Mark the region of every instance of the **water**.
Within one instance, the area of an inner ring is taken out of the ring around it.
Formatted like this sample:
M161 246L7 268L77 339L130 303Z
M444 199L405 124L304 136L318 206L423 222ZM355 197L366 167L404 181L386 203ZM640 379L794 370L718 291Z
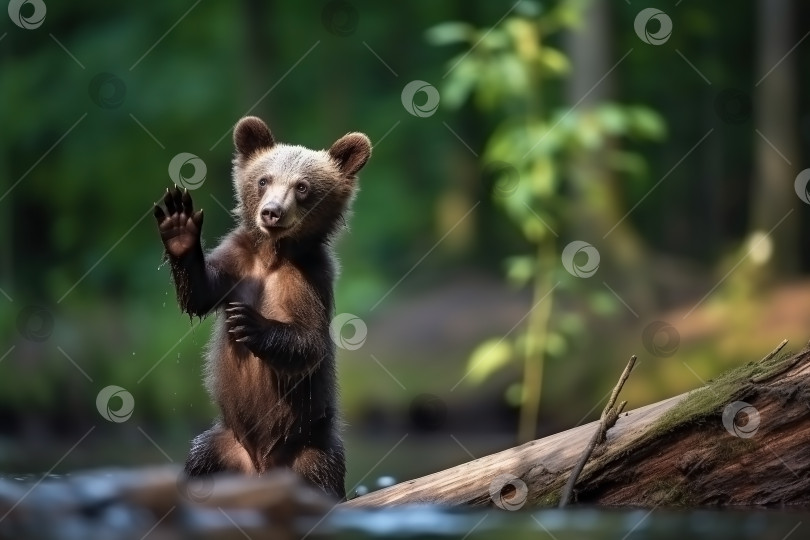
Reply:
M634 509L628 510L589 508L559 510L553 509L511 512L496 509L481 511L422 506L375 510L335 511L313 530L313 536L332 535L336 538L376 539L381 538L427 538L508 539L512 540L546 538L560 540L588 539L605 540L709 538L713 540L773 539L778 540L807 538L806 528L810 528L810 514L780 510L701 510L685 511Z
M810 511L781 509L708 509L675 511L670 509L613 509L593 507L573 507L565 509L524 509L513 512L498 509L452 508L418 505L372 509L351 508L339 505L312 515L312 507L290 523L292 537L354 539L412 538L486 540L490 539L615 540L651 539L772 540L799 540L809 537ZM268 527L261 517L267 511L272 515L299 515L295 501L312 501L308 498L292 497L275 510L252 510L250 505L222 510L177 496L176 475L180 468L105 473L53 475L0 475L0 508L18 502L8 520L0 522L0 537L75 538L137 538L152 527L165 510L161 505L181 508L182 520L166 520L157 538L237 538L246 531L264 539ZM129 493L143 481L142 489L151 496L135 498L150 503L140 507L119 499L123 486L129 486ZM59 525L65 520L73 522L73 529ZM161 473L166 477L162 483L154 480ZM233 536L222 535L225 530L235 532ZM238 524L240 535L231 527Z

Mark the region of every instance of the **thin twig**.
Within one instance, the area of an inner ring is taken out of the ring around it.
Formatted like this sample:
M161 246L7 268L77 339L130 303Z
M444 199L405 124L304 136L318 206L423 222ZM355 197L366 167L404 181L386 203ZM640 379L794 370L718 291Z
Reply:
M775 357L784 347L788 343L788 339L783 339L783 341L771 352L763 358L760 362L761 363L768 361Z
M760 383L768 380L780 375L790 369L805 357L798 355L796 357L787 360L783 360L781 364L777 367L765 373L753 376L750 378L750 382L755 383ZM759 363L764 363L774 358L789 341L785 338L774 350L763 358Z
M608 430L614 425L627 403L626 400L619 404L618 408L614 409L614 405L622 388L629 376L635 364L637 357L633 354L613 390L607 403L601 415L599 424L590 441L573 470L563 491L560 500L559 507L562 508L567 505L573 492L574 486L587 461L590 457L597 444L604 441Z
M805 353L800 353L786 359L781 362L778 367L767 373L761 374L750 378L750 382L755 383L761 383L782 375L792 369L797 365L808 360L808 355L806 351Z

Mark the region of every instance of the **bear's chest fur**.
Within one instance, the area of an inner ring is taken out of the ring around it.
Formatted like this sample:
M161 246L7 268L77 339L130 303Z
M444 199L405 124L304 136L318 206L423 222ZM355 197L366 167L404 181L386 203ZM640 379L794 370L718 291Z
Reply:
M322 369L316 369L310 374L292 377L273 368L272 362L254 355L243 345L230 338L226 321L227 315L219 310L207 356L207 383L210 394L221 409L224 419L249 453L263 454L271 452L281 444L289 444L290 438L306 442L318 420L324 417L332 396ZM268 263L267 259L241 249L236 249L232 260L241 262L238 272L241 278L229 293L224 305L234 302L247 303L268 320L288 324L303 320L317 320L313 315L324 311L327 307L312 305L311 296L303 296L302 292L316 289L293 261L278 258ZM334 359L328 359L327 365L331 365Z

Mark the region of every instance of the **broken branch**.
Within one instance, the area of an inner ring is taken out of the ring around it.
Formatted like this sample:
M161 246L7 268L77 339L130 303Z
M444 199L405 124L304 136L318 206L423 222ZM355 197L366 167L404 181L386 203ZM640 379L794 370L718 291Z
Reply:
M588 445L581 455L579 460L572 471L568 481L563 490L560 500L559 507L562 508L567 505L573 492L573 489L577 479L591 455L597 444L603 443L606 437L607 430L613 427L627 403L625 400L614 410L614 405L622 388L629 376L635 364L637 357L633 355L626 366L613 390L607 403L601 415L599 424Z

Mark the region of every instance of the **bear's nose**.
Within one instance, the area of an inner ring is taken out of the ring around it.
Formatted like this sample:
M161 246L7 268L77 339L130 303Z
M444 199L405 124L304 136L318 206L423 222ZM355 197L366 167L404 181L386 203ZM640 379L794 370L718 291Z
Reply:
M284 212L282 206L278 203L274 202L270 202L263 207L260 214L264 224L268 226L276 226L283 216Z

